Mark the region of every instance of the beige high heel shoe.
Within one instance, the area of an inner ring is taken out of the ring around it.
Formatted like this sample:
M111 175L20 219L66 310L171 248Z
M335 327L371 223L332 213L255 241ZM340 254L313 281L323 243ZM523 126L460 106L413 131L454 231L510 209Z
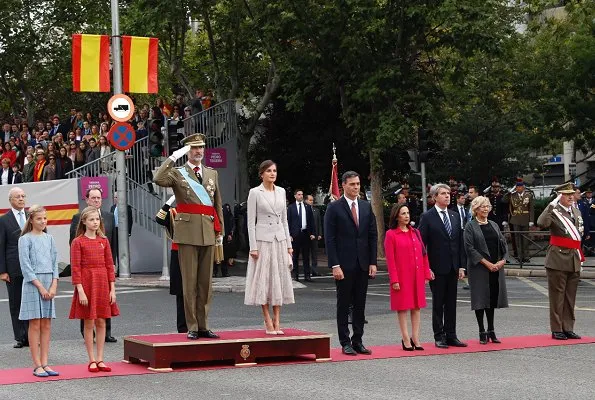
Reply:
M274 330L274 328L271 330L269 330L269 323L268 325L266 319L264 322L265 329L265 333L268 335L277 335L277 331ZM271 324L272 326L272 321Z

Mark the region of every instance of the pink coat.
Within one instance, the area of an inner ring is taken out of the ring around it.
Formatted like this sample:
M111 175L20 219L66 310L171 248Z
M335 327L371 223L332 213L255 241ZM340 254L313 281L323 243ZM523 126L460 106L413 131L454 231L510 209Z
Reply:
M395 311L399 311L423 308L426 306L425 288L425 281L431 279L428 257L422 253L423 243L421 240L421 236L418 231L411 227L407 233L398 228L388 230L385 237L384 247L390 280L390 300L391 310ZM400 289L399 291L392 289L393 283L399 283Z

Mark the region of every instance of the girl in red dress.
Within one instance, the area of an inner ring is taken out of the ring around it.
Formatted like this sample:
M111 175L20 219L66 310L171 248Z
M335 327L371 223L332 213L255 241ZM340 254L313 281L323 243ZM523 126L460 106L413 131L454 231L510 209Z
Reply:
M75 288L69 319L84 319L84 340L89 359L88 370L92 372L109 372L112 370L103 361L106 325L104 319L119 315L119 310L116 303L115 284L115 275L110 246L108 240L104 235L99 212L96 208L91 206L83 209L77 229L77 237L71 242L71 254L72 282ZM94 327L96 331L97 357L95 357L93 343L93 333Z
M434 274L430 269L427 255L419 232L410 225L410 213L406 204L397 204L392 208L389 220L389 229L386 234L384 246L391 286L390 291L391 310L396 311L401 332L403 351L423 350L419 340L420 328L420 308L426 307L425 288L426 281L434 279ZM412 332L410 337L408 330L407 315L410 309Z

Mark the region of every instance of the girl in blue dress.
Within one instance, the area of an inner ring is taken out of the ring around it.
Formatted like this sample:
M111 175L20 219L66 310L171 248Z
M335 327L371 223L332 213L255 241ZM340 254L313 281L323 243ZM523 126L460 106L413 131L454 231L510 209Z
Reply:
M56 376L60 374L49 367L48 361L51 326L51 319L56 318L54 299L57 290L58 278L57 251L55 242L53 237L47 233L47 217L46 210L40 206L31 206L29 210L29 215L18 242L19 258L24 279L22 289L22 296L19 319L29 321L28 336L31 354L34 365L33 375L40 377Z

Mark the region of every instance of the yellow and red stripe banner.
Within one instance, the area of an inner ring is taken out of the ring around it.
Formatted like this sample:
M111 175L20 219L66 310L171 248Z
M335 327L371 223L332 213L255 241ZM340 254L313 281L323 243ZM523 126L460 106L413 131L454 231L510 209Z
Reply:
M123 91L130 93L158 93L157 67L158 63L158 38L122 36L122 57Z
M72 34L72 66L73 92L110 92L110 76L109 65L110 61L109 44L109 36L105 35Z
M73 216L79 212L79 203L71 203L73 204L49 205L44 207L46 211L47 215L47 225L70 225ZM11 209L0 209L0 214L3 214L9 211Z

